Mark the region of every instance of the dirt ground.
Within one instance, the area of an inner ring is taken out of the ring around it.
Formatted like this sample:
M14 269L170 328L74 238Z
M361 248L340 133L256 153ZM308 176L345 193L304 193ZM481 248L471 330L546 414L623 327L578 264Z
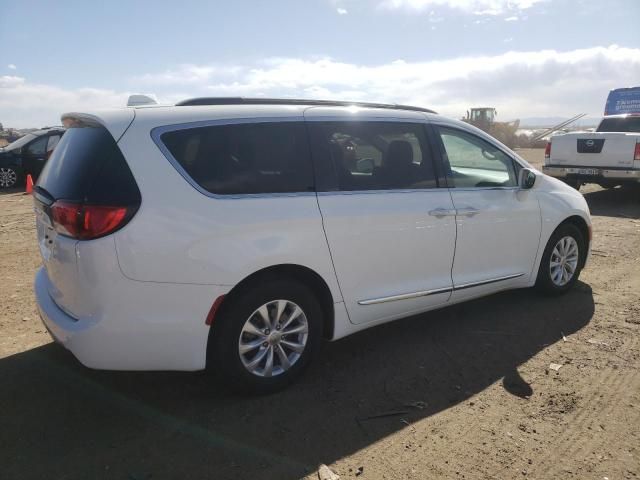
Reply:
M342 478L383 479L635 479L640 477L640 204L637 193L587 186L583 191L592 211L594 223L593 255L575 290L560 298L548 298L527 290L509 292L378 327L327 345L301 382L281 393L255 398L233 395L200 373L135 373L92 371L81 366L66 350L52 343L35 310L31 282L39 262L30 197L17 193L0 194L0 478L7 479L284 479L317 478L318 464L325 463ZM520 152L539 165L542 150ZM551 363L562 365L558 372L549 368Z

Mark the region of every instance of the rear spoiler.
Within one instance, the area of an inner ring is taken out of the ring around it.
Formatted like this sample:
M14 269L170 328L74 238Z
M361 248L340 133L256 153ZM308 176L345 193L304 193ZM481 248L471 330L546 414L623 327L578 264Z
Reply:
M117 142L122 136L135 119L135 109L123 108L112 110L105 110L97 111L93 114L76 112L69 112L62 115L61 120L63 124L66 128L83 127L102 127L106 128Z

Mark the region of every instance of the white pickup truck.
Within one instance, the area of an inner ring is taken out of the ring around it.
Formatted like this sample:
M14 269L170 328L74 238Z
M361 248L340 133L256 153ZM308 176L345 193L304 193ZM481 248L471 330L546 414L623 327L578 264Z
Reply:
M576 189L587 183L596 183L605 188L612 188L619 185L632 184L640 185L640 115L636 114L609 115L603 118L595 132L579 132L552 136L546 147L544 173L561 179Z

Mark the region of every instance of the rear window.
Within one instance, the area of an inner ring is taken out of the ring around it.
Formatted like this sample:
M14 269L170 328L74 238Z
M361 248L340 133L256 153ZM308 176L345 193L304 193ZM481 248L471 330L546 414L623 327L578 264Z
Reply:
M130 170L112 135L104 127L73 127L65 132L39 177L37 185L54 198L95 204L130 205L140 203L140 193Z
M302 122L269 122L265 123L222 125L191 128L162 133L160 139L182 168L202 189L215 194L251 194L305 192L313 190L313 177L305 128Z
M640 133L640 116L631 116L633 117L605 118L602 120L596 131L599 132L617 132L636 133Z

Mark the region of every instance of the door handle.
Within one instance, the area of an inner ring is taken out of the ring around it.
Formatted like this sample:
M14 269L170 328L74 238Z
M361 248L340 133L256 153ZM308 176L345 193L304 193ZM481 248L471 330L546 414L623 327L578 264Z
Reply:
M464 207L466 208L457 209L456 211L457 215L469 217L473 217L475 215L480 213L480 210L477 209L472 207Z
M428 212L430 216L434 216L438 218L440 218L450 216L455 216L456 214L456 210L454 209L437 208Z

